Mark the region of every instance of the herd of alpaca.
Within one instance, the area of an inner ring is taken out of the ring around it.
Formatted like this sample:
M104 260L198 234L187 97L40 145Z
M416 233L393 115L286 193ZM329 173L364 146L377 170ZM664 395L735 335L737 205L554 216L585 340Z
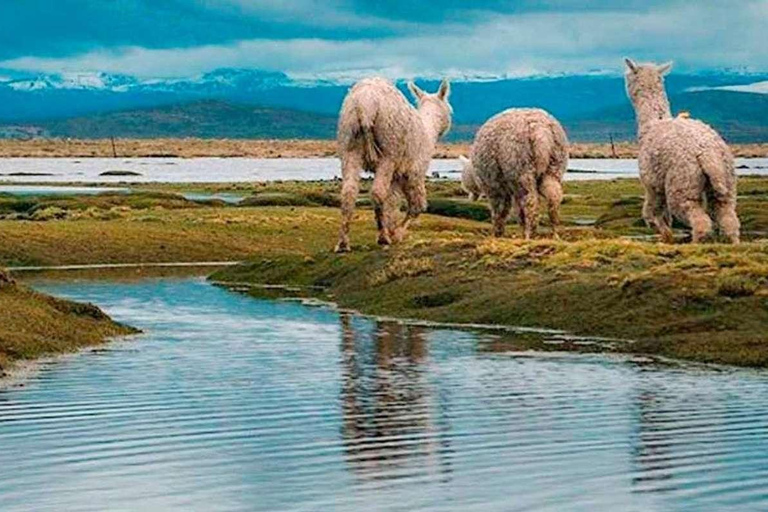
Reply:
M428 94L410 82L408 86L416 102L416 108L387 80L375 78L360 81L350 91L344 101L339 118L338 139L342 173L341 226L336 252L350 251L349 231L363 170L374 173L371 195L378 231L378 244L386 245L403 240L410 223L427 207L426 174L438 140L451 126L452 109L449 102L450 85L444 80L435 94ZM645 191L643 218L667 243L672 241L671 221L675 218L691 227L693 242L700 242L713 232L713 222L708 211L713 215L721 233L733 243L739 243L740 224L736 212L736 178L732 153L721 137L705 123L683 116L673 117L664 86L664 78L672 65L638 64L626 58L626 90L636 112L638 129L640 178ZM541 196L547 205L553 236L558 237L559 211L563 197L562 180L568 165L568 141L563 126L544 110L516 108L504 111L492 117L477 132L469 158L462 156L462 186L472 200L487 198L490 207L494 236L502 237L513 205L526 240L534 236L538 225L538 204ZM407 207L404 220L399 220L401 198L406 199Z

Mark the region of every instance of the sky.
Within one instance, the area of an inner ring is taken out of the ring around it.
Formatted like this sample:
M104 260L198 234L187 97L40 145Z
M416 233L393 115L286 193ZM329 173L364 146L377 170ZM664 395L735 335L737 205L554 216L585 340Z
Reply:
M760 72L768 71L767 44L768 0L370 0L1 0L0 5L0 68L50 73L103 71L152 78L190 77L219 68L249 68L281 71L296 79L352 79L376 73L395 78L425 77L478 78L515 77L561 74L621 73L623 56L652 61L675 61L677 71L698 72L725 69Z

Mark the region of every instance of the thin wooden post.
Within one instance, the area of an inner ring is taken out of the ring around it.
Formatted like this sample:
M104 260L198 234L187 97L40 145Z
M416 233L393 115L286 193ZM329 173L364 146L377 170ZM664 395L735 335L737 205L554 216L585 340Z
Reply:
M115 142L114 136L112 136L111 138L110 136L112 150L113 154L113 158L117 158L117 156Z

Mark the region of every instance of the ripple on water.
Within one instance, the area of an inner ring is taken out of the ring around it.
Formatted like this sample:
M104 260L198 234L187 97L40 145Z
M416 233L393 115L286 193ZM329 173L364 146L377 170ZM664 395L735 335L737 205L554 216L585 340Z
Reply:
M0 501L2 510L415 510L672 510L765 509L768 505L768 464L761 455L768 449L768 378L757 372L651 365L601 357L520 357L495 338L442 328L369 319L294 302L255 300L196 280L170 279L133 282L46 284L40 287L57 294L97 303L118 319L145 329L145 334L94 351L42 365L23 388L0 391Z

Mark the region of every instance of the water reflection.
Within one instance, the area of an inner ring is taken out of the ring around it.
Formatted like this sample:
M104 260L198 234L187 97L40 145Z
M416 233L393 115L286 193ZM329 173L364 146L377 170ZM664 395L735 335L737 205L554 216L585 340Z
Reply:
M110 345L103 351L47 364L22 387L0 391L0 508L1 512L130 510L333 511L578 510L767 510L768 501L768 377L763 373L638 364L605 355L522 354L529 335L500 336L376 321L290 301L258 300L211 286L202 279L169 279L49 283L41 288L57 295L98 304L119 320L143 328L143 336Z
M348 465L363 478L380 479L412 478L422 474L450 472L450 467L441 461L441 452L450 448L449 443L435 434L439 428L435 423L435 395L427 377L428 343L424 328L393 322L377 321L372 324L343 313L340 317L341 333L342 396L341 401L343 416L342 434Z

